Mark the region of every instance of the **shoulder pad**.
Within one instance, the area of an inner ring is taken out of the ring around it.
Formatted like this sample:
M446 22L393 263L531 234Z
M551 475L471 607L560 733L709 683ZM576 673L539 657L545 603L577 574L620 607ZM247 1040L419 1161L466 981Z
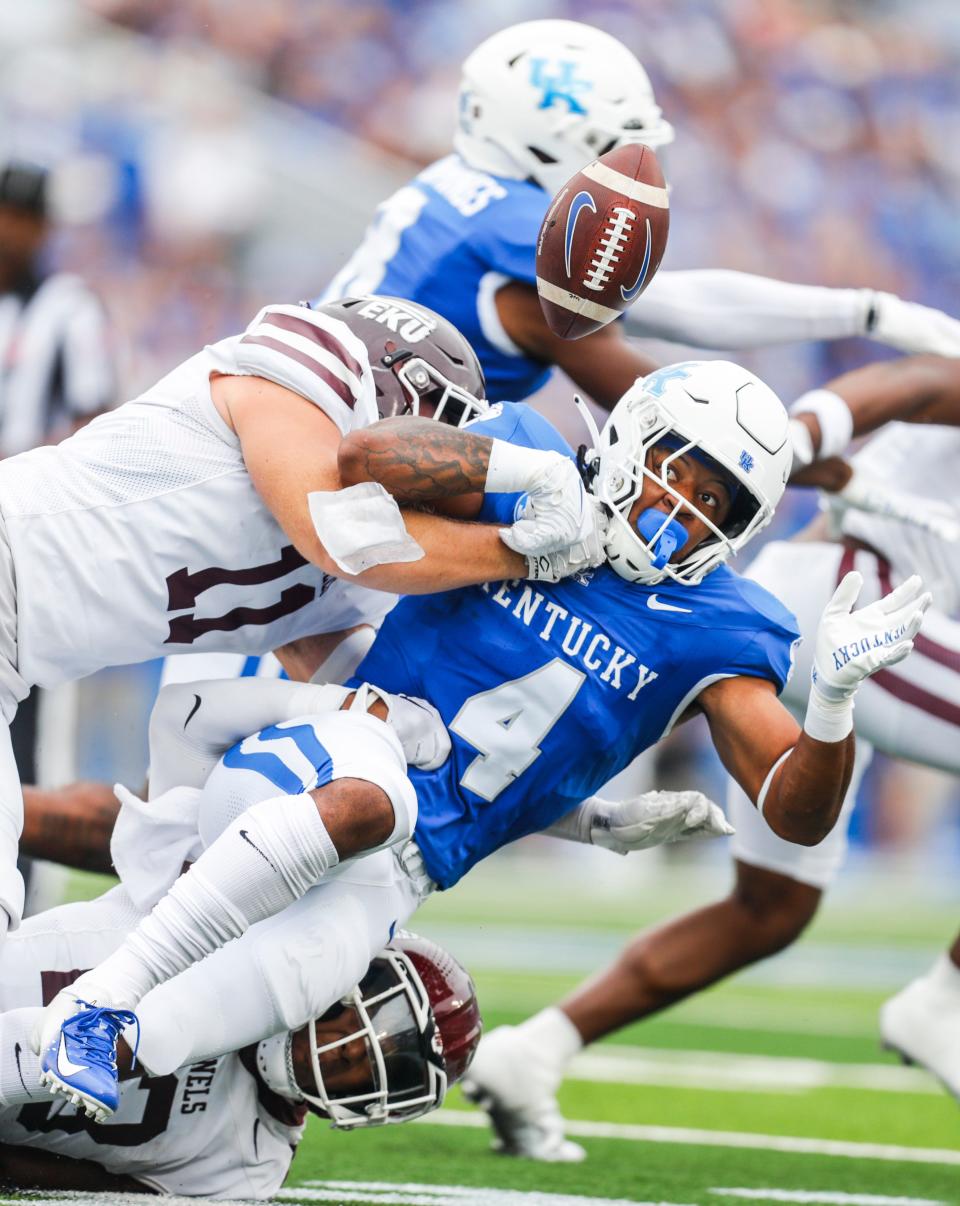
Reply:
M233 353L239 374L260 376L284 386L315 403L334 421L343 433L374 421L377 417L373 379L366 348L344 323L299 305L270 305L262 309L235 345Z

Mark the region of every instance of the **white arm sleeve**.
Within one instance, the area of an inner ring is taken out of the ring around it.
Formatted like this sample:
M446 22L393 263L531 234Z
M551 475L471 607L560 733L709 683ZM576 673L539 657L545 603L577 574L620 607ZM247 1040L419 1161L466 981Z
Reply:
M23 801L19 775L12 747L9 725L0 718L0 908L9 920L0 916L0 944L8 929L15 929L20 925L24 904L24 881L17 867L18 844L23 825Z
M765 346L797 341L844 338L864 334L872 296L869 290L831 288L790 283L734 271L721 270L660 271L644 292L632 305L626 316L626 333L640 337L656 337L704 348L727 349Z
M332 684L318 685L252 678L170 684L161 690L151 714L149 730L150 769L149 799L153 799L175 786L202 787L223 753L238 741L264 728L298 716L338 710L350 690Z

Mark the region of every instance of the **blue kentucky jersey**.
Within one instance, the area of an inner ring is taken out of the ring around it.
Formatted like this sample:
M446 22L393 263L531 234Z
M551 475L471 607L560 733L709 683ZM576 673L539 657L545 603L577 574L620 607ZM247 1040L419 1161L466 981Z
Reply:
M318 301L374 292L405 298L436 310L458 328L474 348L485 374L488 398L493 402L526 398L545 383L551 368L521 352L508 338L497 319L493 296L505 279L535 284L535 247L539 228L551 198L542 189L528 182L496 177L469 167L453 154L432 165L381 205L362 243Z
M725 676L744 675L771 680L780 691L787 680L797 628L791 613L762 588L721 565L693 588L668 581L654 586L627 583L606 565L555 585L508 582L401 600L385 621L357 676L389 690L427 698L438 708L450 732L453 752L438 771L409 771L420 801L416 836L428 873L443 889L451 886L475 863L505 843L547 827L603 785L670 729L704 687ZM472 429L529 446L569 449L548 422L527 406L506 404ZM508 523L513 519L517 496L491 495L485 501L483 518Z

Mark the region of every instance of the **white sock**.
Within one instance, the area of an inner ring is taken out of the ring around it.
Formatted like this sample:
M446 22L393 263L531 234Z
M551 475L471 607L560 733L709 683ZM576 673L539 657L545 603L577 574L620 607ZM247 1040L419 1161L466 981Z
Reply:
M939 956L927 977L932 984L943 991L952 993L960 999L960 969L945 952Z
M0 1107L14 1107L29 1103L49 1100L47 1093L39 1082L40 1070L39 1059L31 1047L31 1036L43 1009L35 1007L12 1010L0 1015Z
M541 1062L552 1069L560 1077L569 1061L583 1048L583 1040L575 1026L561 1009L551 1006L534 1015L516 1028L531 1045Z
M259 802L235 819L176 883L117 951L72 986L72 990L85 999L124 1008L134 1008L151 988L169 979L259 922L282 911L320 881L324 874L339 862L339 856L309 792Z

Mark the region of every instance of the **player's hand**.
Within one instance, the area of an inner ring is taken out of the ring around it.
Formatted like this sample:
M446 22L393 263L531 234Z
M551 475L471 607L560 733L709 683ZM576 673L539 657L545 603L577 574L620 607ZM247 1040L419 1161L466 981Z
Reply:
M376 699L382 700L387 709L386 723L390 725L399 740L408 765L425 770L433 770L443 765L450 753L451 745L449 734L438 710L426 700L384 691L372 684L362 683L356 692L349 710L368 711Z
M600 514L593 498L587 493L576 464L560 454L544 455L543 462L525 496L521 517L511 526L500 530L501 539L508 547L526 557L564 551L576 544L593 541L600 542L597 536Z
M813 672L813 688L826 700L835 701L851 697L864 679L881 669L894 665L906 658L913 648L913 640L920 628L924 614L932 601L930 593L924 591L920 576L914 575L884 597L856 611L852 610L864 581L857 571L845 575L824 611L817 631Z
M591 820L591 842L621 854L702 836L727 836L735 833L720 808L699 791L652 791L621 802L612 802L605 808L600 808Z
M587 494L583 520L576 539L563 549L552 552L534 553L526 556L528 569L526 577L531 580L555 583L578 572L595 567L603 562L606 557L604 542L609 519L601 503Z
M825 504L831 511L842 513L851 508L897 520L930 533L949 543L960 542L960 514L948 503L922 497L894 488L881 479L854 468L847 484L837 491L826 495Z
M870 295L868 302L868 316L873 315L873 324L865 331L866 337L908 353L926 353L960 358L960 321L939 310L916 303L906 301L890 293L876 292Z

